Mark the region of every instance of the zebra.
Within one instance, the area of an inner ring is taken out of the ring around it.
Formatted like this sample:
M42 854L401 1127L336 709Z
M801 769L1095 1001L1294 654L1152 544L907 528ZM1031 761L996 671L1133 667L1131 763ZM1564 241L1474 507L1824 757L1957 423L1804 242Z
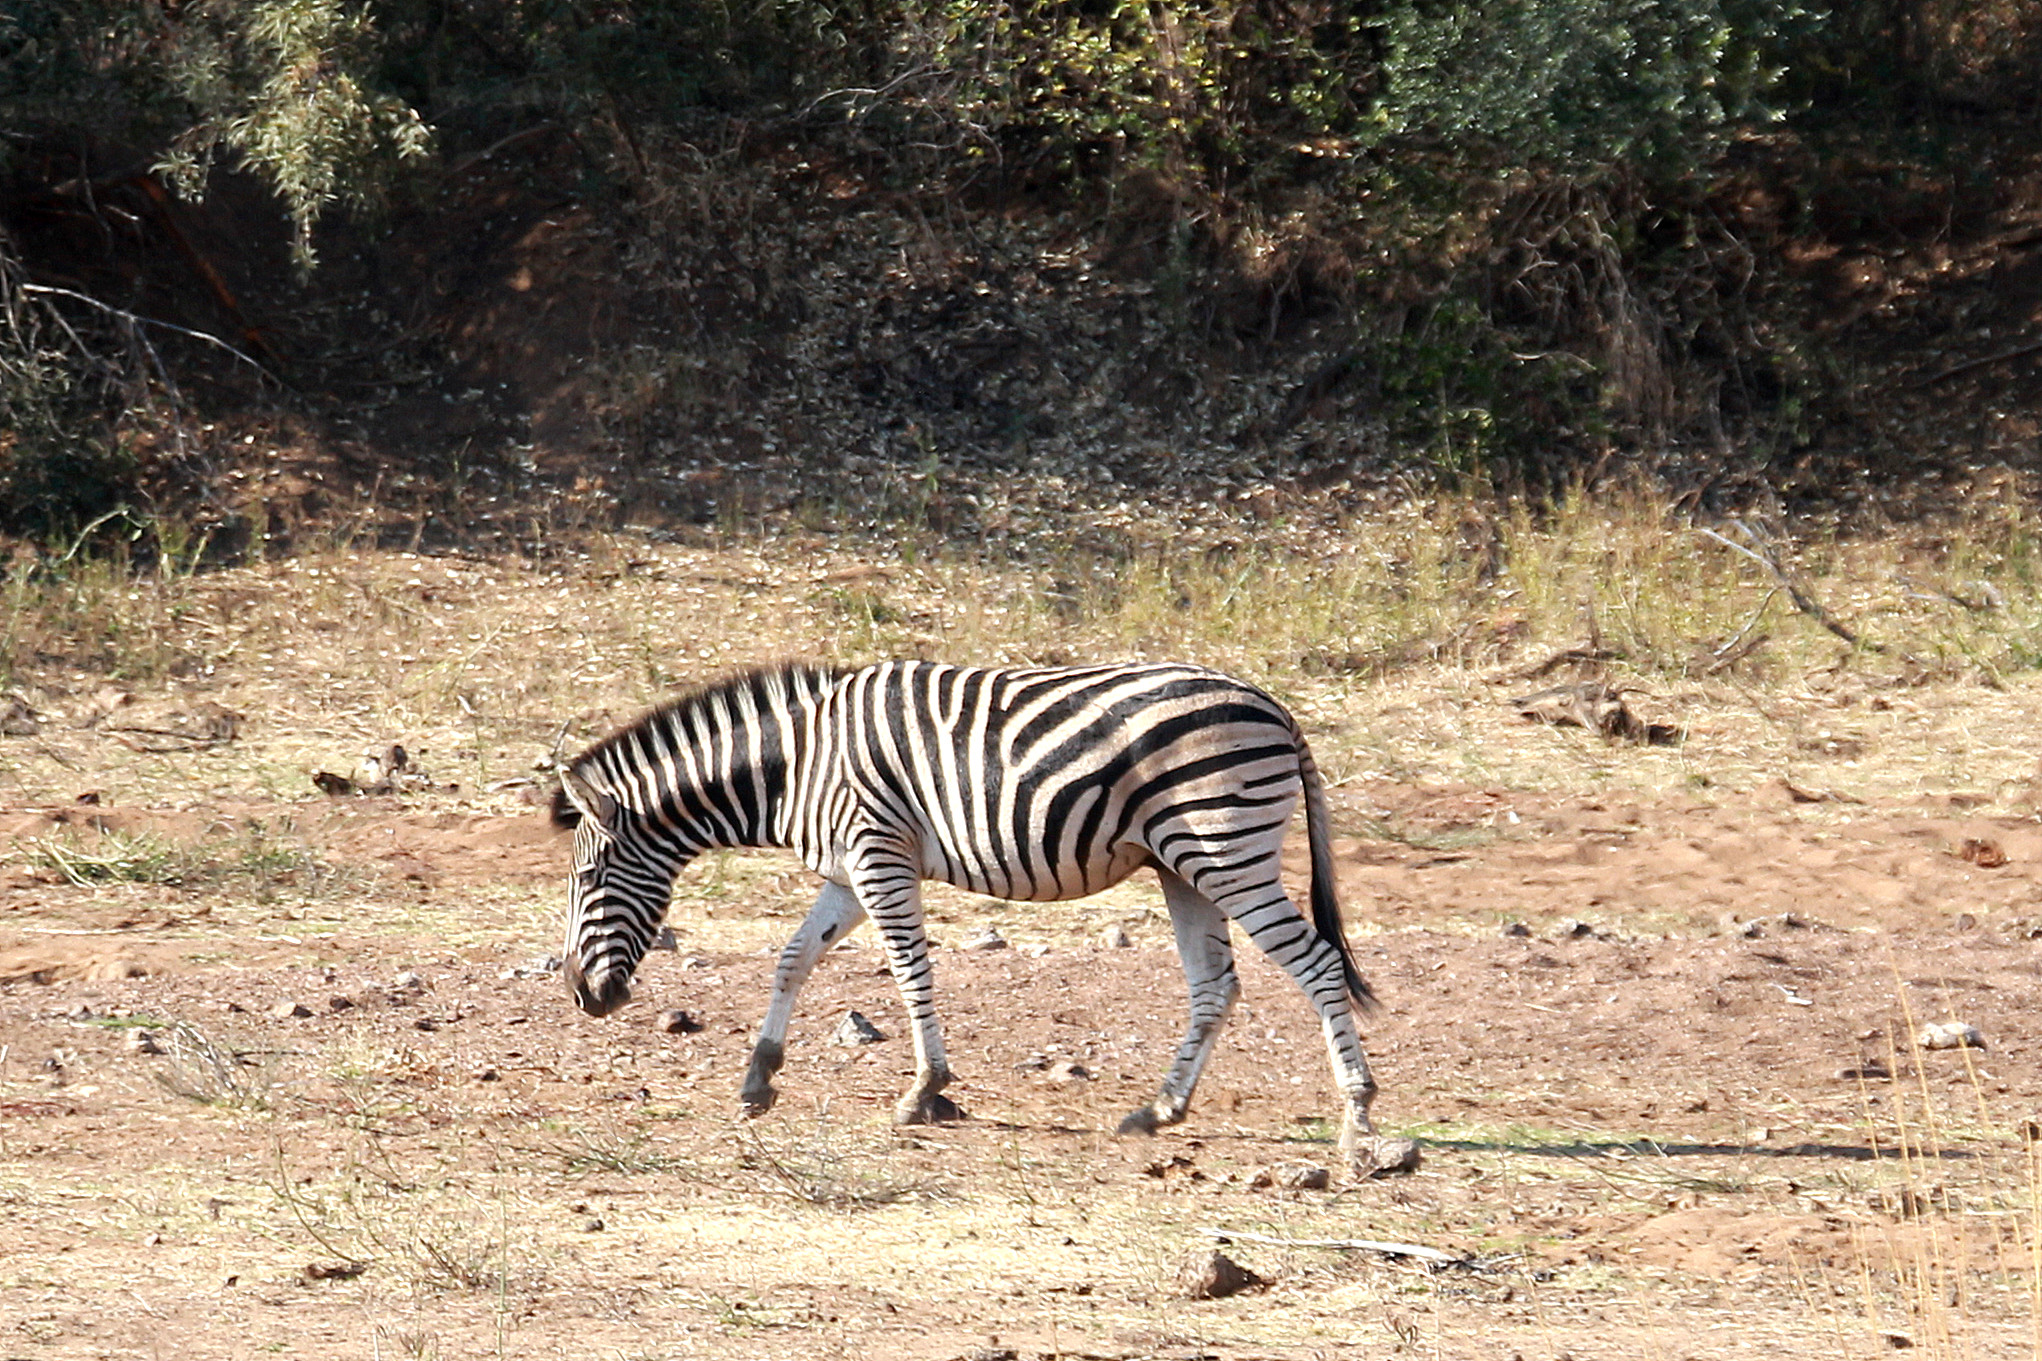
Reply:
M711 847L790 847L824 882L810 913L782 950L739 1100L745 1116L770 1110L797 994L823 954L864 917L872 918L912 1025L916 1073L893 1115L904 1126L960 1119L937 1016L919 885L931 879L1007 900L1060 901L1096 894L1148 866L1159 875L1189 991L1189 1023L1156 1097L1121 1120L1120 1133L1150 1133L1185 1119L1195 1086L1239 993L1229 923L1234 922L1298 983L1317 1012L1343 1107L1341 1149L1360 1175L1374 1170L1373 1083L1355 1017L1376 1002L1346 942L1335 888L1322 781L1297 720L1276 700L1251 684L1190 664L1141 664L991 669L906 660L847 670L794 662L742 672L676 697L594 745L562 769L552 820L574 833L563 974L581 1010L602 1017L629 1000L629 981L664 919L678 871ZM1298 910L1279 880L1281 846L1300 797L1304 806L1311 876L1309 917Z

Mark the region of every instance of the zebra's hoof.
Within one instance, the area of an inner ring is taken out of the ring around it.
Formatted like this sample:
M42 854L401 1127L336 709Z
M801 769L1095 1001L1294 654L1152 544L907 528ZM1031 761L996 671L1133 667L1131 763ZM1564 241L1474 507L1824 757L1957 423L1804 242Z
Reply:
M769 1086L761 1089L744 1091L740 1099L740 1116L745 1119L756 1119L770 1112L777 1099L777 1090Z
M1152 1106L1145 1105L1132 1111L1120 1121L1116 1131L1120 1135L1154 1135L1163 1124Z
M966 1112L953 1101L939 1093L931 1093L918 1099L903 1100L896 1108L894 1123L902 1126L942 1124L960 1122L967 1118Z

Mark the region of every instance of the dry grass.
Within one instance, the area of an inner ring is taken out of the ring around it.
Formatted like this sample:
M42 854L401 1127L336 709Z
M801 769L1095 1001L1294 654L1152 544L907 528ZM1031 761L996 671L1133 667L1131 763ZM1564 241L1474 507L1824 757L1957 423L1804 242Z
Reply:
M1276 522L1191 552L1141 524L1101 548L1069 533L1002 560L918 538L888 553L810 533L737 534L686 545L636 535L586 536L542 559L428 557L334 541L283 560L216 571L131 573L116 561L14 562L0 586L0 675L45 718L41 734L0 743L0 799L55 805L92 786L114 804L311 796L310 775L397 739L447 792L411 798L436 810L510 812L561 742L570 749L702 673L787 654L854 662L907 653L986 663L1184 657L1255 678L1300 709L1331 779L1361 802L1374 784L1736 797L1771 783L1868 800L1963 793L2008 810L2033 793L2042 614L2036 589L2038 527L2017 501L1986 498L1965 521L1875 541L1808 537L1776 548L1780 568L1868 644L1854 649L1795 606L1770 569L1632 495L1505 513L1444 498L1324 528ZM785 1109L751 1133L612 1104L556 1118L502 1099L508 1137L481 1128L469 1059L524 1044L521 1031L310 1048L279 1071L189 1021L179 1028L153 1118L257 1123L277 1155L258 1177L199 1168L145 1206L95 1210L80 1240L125 1245L166 1222L267 1290L349 1290L382 1355L469 1355L546 1301L586 1299L597 1355L658 1343L673 1355L862 1354L852 1319L919 1309L958 1318L989 1301L1013 1301L1001 1344L1043 1353L1174 1354L1202 1338L1230 1354L1352 1347L1395 1355L1488 1355L1499 1330L1549 1357L1606 1328L1648 1354L1684 1355L1703 1319L1817 1356L1865 1355L1889 1329L1935 1358L2016 1355L2009 1328L2042 1335L2042 1152L1977 1071L1964 1096L1905 1082L1822 1136L1877 1144L1874 1163L1655 1155L1632 1128L1452 1127L1466 1200L1224 1199L1127 1173L1089 1178L1119 1146L1073 1135L1052 1154L986 1138L906 1144L870 1118ZM551 940L555 892L510 885L424 899L370 875L341 881L286 828L265 835L46 837L15 855L90 891L204 892L217 911L190 935L212 965L241 965L251 933L282 929L263 896L318 900L289 930L300 963L329 929L431 942L434 953ZM1918 1207L1852 1276L1810 1268L1761 1298L1639 1276L1620 1261L1571 1269L1564 1293L1510 1252L1554 1243L1556 1212L1651 1214L1694 1195L1796 1213L1884 1194ZM1243 1253L1275 1294L1193 1306L1163 1292L1188 1233L1208 1218L1294 1240L1353 1237L1362 1214L1370 1237L1465 1244L1496 1260L1495 1274L1464 1279L1302 1246ZM715 855L680 884L682 950L759 953L784 939L813 890L784 858ZM1505 699L1593 669L1634 688L1638 708L1689 731L1684 747L1641 749L1519 721ZM150 755L118 747L93 721L95 694L111 682L161 704L211 698L246 717L235 743L201 752ZM1167 941L1149 886L1133 885L1054 917L996 918L1014 945L1065 948L1110 920L1133 921L1144 944ZM105 1200L38 1171L7 1132L0 1200L43 1222ZM1437 828L1354 812L1347 830L1449 853L1508 826ZM58 1270L23 1261L0 1269L0 1286L48 1293L119 1260L110 1246ZM993 910L937 889L931 934L952 942ZM371 1263L359 1284L300 1282L309 1261ZM582 1056L613 1085L636 1087L642 1054ZM0 1096L54 1100L25 1067L0 1060ZM723 1111L734 1073L706 1074L701 1109ZM1219 1137L1201 1166L1242 1174ZM1748 1110L1744 1122L1792 1124L1797 1113Z

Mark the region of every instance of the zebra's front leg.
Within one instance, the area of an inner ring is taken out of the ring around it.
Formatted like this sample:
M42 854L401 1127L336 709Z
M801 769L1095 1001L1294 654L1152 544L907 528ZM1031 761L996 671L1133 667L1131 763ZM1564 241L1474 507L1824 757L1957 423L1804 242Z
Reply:
M933 972L923 925L918 874L906 863L890 860L867 864L863 873L854 877L863 906L881 933L887 961L907 1011L912 1030L916 1062L916 1077L894 1108L895 1125L927 1125L963 1120L967 1114L942 1092L952 1081L933 1001Z
M1240 993L1227 918L1217 906L1172 872L1159 870L1162 889L1170 912L1189 997L1189 1023L1157 1099L1132 1111L1119 1123L1119 1134L1149 1134L1185 1119L1196 1084L1214 1048L1220 1032Z
M786 1036L798 993L824 953L859 923L865 911L848 886L826 882L809 914L781 952L775 974L773 993L757 1038L741 1092L741 1114L752 1119L770 1111L778 1095L771 1080L784 1064Z

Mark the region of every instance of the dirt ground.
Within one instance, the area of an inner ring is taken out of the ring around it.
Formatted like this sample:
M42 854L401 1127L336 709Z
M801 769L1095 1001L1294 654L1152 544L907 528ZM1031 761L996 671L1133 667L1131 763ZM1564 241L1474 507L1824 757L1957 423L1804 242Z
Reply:
M152 809L14 808L0 822L14 852L0 878L0 1353L9 1357L601 1357L1564 1358L2035 1354L2042 1033L2031 922L2042 920L2042 825L2025 812L1942 797L1858 803L1650 794L1627 798L1382 782L1337 790L1340 879L1359 956L1386 1005L1368 1027L1385 1126L1426 1146L1415 1175L1287 1190L1292 1165L1333 1166L1331 1084L1308 1007L1271 965L1243 957L1245 993L1187 1124L1149 1140L1114 1137L1117 1118L1152 1092L1181 1026L1182 987L1158 895L1144 882L1071 906L1013 906L931 892L941 1003L968 1123L904 1133L884 1123L911 1059L869 931L828 957L802 1002L777 1110L750 1126L734 1121L735 1092L775 948L811 892L797 865L768 855L723 856L689 873L674 912L675 951L651 956L633 1004L606 1021L581 1016L547 972L564 852L535 809L442 797ZM324 897L65 880L36 849L146 831L171 839L277 825L355 880ZM1220 1232L1249 1235L1224 1249L1266 1284L1222 1300L1187 1299L1177 1273ZM1923 1051L1909 1037L1946 1019L1977 1026L1987 1047ZM1452 1266L1315 1243L1356 1238L1444 1249ZM855 1048L829 1042L847 1009L868 1015L888 1038ZM695 1031L663 1031L665 1009L685 1008ZM990 923L1008 948L962 948Z

